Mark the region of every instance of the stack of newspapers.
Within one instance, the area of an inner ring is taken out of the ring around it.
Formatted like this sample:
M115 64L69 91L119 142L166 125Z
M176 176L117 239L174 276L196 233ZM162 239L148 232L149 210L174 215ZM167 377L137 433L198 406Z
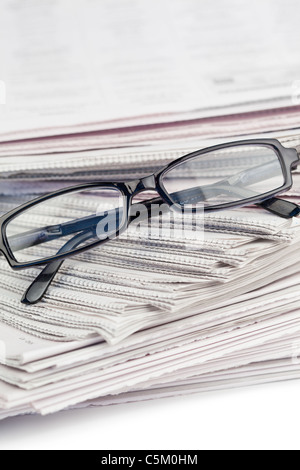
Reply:
M0 20L1 55L0 82L0 215L30 200L56 189L93 181L129 181L151 174L182 155L214 144L247 138L272 137L300 152L300 98L299 29L296 11L300 12L299 2L278 0L260 2L254 0L251 10L235 0L208 2L204 11L196 0L134 1L113 0L100 2L67 1L25 2L4 0ZM164 219L145 221L110 242L65 261L42 301L30 306L21 303L22 295L42 269L37 267L21 271L12 271L4 258L0 257L0 419L28 413L47 414L70 408L115 404L300 378L300 218L284 219L254 206L210 213L196 220L188 218L182 233L182 216L178 213L164 231ZM295 170L293 188L281 197L300 205L300 171ZM246 15L252 28L244 32L245 23L237 21ZM230 9L235 11L234 27L228 28ZM277 13L266 20L269 10ZM261 14L255 16L255 4ZM243 32L242 41L235 40Z

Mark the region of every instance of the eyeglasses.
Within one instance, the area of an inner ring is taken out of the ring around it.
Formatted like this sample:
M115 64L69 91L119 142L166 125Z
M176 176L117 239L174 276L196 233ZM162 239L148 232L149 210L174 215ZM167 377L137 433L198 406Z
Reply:
M26 304L36 303L43 297L64 259L96 247L120 235L136 217L134 197L144 191L156 191L159 197L144 203L147 210L154 204L164 204L168 209L194 214L200 206L206 212L217 211L252 204L258 204L277 215L288 218L298 215L300 210L298 205L275 198L279 194L286 191L292 187L292 170L296 168L300 161L297 149L285 148L276 140L271 139L265 140L260 139L235 142L216 146L194 152L173 162L153 175L137 180L123 183L103 182L94 182L64 189L41 197L19 207L0 218L1 237L0 242L0 249L13 269L22 269L42 265L47 265L24 295L22 301Z

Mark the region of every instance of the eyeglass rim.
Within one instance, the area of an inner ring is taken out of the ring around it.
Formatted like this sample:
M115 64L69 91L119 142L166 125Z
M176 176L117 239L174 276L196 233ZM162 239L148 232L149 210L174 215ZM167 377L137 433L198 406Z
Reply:
M116 232L115 238L117 237L128 227L128 216L130 207L130 203L128 189L126 183L90 182L61 189L44 195L25 203L9 212L0 218L0 232L1 236L0 241L0 251L3 253L11 268L16 269L23 269L47 264L51 262L61 260L77 254L82 253L108 241L110 239L104 240L100 240L87 246L58 255L29 262L24 263L24 262L17 261L10 247L6 233L6 229L10 222L33 207L55 198L76 192L95 188L104 189L116 189L122 195L124 203L123 207L124 211L122 223Z
M286 148L276 139L250 139L225 143L195 151L172 162L159 172L157 175L159 181L159 185L163 190L162 195L167 199L169 204L174 206L178 209L182 210L182 206L173 201L165 187L163 180L164 180L165 175L178 166L185 162L200 156L229 148L244 146L263 146L271 149L276 153L279 158L284 179L284 184L280 187L257 196L243 199L239 201L220 204L204 207L204 211L208 212L212 212L229 208L234 208L244 206L253 203L261 203L273 197L289 190L293 186L292 171L300 162L300 158L296 149L294 148ZM196 209L186 209L186 212L195 213Z
M0 250L4 255L11 268L16 270L45 265L55 261L62 260L75 255L85 252L105 243L111 239L100 240L87 246L80 248L55 256L25 263L18 262L10 249L6 234L6 228L10 221L29 209L34 206L56 197L77 191L91 189L91 188L116 189L124 196L124 217L121 225L116 232L115 237L119 236L128 228L130 216L130 209L133 197L139 193L148 189L155 191L159 194L163 201L176 210L183 210L179 204L175 204L164 187L163 180L165 174L178 165L198 156L215 151L238 146L250 145L265 146L271 148L277 153L283 171L284 181L284 185L281 187L258 196L242 200L235 203L228 203L204 208L204 211L210 212L247 205L252 203L259 204L277 195L290 189L293 183L292 178L292 170L300 163L300 158L296 149L284 147L277 139L248 139L225 143L195 151L175 160L154 174L142 179L125 182L110 182L98 181L72 186L55 191L39 197L16 208L4 215L0 219ZM195 209L190 209L190 212L195 212Z

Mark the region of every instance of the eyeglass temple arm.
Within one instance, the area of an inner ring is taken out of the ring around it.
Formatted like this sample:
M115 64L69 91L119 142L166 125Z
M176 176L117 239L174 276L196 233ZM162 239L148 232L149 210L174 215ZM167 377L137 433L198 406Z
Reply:
M30 247L42 244L78 232L91 229L96 226L105 218L109 215L108 211L100 215L93 215L73 221L66 222L58 225L50 226L26 232L20 235L10 236L9 241L10 248L13 252L20 251ZM229 181L225 180L217 184L192 188L171 194L173 202L181 205L195 203L207 200L211 195L215 196L217 190L219 194L226 193L231 193L245 199L255 195L252 192L236 185L233 186ZM288 219L297 215L298 206L288 201L282 202L276 198L272 198L265 202L259 204L265 209L275 214ZM121 214L119 210L114 210L110 211L115 217ZM160 203L164 202L160 199L149 201L149 204Z
M263 202L257 205L270 212L283 218L290 219L296 217L300 214L300 206L295 203L274 197Z
M91 229L99 224L107 215L101 215L97 216L93 215L88 217L74 221L64 223L60 225L24 233L25 234L10 237L9 241L10 247L13 252L19 251L63 237L78 232ZM272 213L284 218L291 218L299 215L300 209L298 205L291 202L280 199L274 197L258 204L257 205ZM176 193L172 195L173 202L180 204L205 201L204 191L199 188L194 188ZM220 187L205 189L205 195L209 197L209 192L219 190L221 193L230 188ZM239 188L239 197L252 197L247 193L241 188ZM148 204L160 204L164 202L161 198L150 200ZM235 187L235 194L238 188ZM117 215L116 210L113 215Z
M13 252L19 251L51 241L77 232L81 232L84 230L90 229L98 224L106 215L106 213L99 215L91 215L83 218L53 226L49 226L25 232L25 233L9 237L9 244ZM117 211L113 212L116 216Z
M64 259L50 262L32 283L23 296L21 302L27 305L31 305L36 303L42 299L54 278L64 261ZM58 254L62 254L69 251L76 249L78 246L94 236L95 232L91 230L87 230L87 231L80 233L75 236L64 245L58 253Z
M261 165L245 170L233 176L227 180L220 181L218 183L182 191L172 194L173 201L181 204L194 202L204 201L211 195L216 195L216 190L220 194L229 192L239 196L240 198L245 199L255 195L249 190L245 189L245 186L277 175L278 171L278 167L276 163L272 162L268 162ZM93 226L98 224L106 214L101 215L94 215L83 218L77 220L33 230L22 234L10 237L10 245L13 251L17 251L53 240L77 232L89 229ZM280 205L274 201L270 204L261 206L266 209L282 217L291 217L290 213L294 211L285 204ZM113 213L118 216L118 210Z
M9 244L12 251L15 252L19 251L67 236L77 232L81 232L85 230L89 230L96 226L104 219L110 215L116 216L120 215L120 210L116 209L110 211L106 211L102 214L98 215L92 215L73 221L65 222L61 224L36 229L20 234L9 237ZM172 194L175 203L185 200L192 201L190 202L203 200L203 193L200 188L195 188L178 192ZM152 204L158 203L160 204L164 202L160 197L143 203L146 208L150 209Z
M21 301L23 304L30 305L34 304L40 301L46 293L55 276L65 260L59 260L53 261L47 265L32 283L24 294ZM96 228L97 224L93 227L90 227L75 236L65 244L57 254L62 254L73 250L86 241L97 237ZM164 201L160 198L156 198L145 202L144 204L147 209L148 215L149 216L152 204L162 203ZM129 223L132 223L139 216L135 214L130 216ZM107 238L103 243L110 241ZM166 206L165 213L169 210Z
M64 262L64 259L50 262L32 283L23 296L22 303L29 305L35 304L41 300L47 291L55 276ZM299 215L300 211L300 207L295 204L277 198L273 198L260 204L263 207L271 212L284 217L289 218ZM96 236L96 230L90 228L80 233L67 242L61 249L58 254L74 250L81 244L90 239ZM144 203L148 210L148 215L153 204L160 204L164 202L161 198L155 198ZM133 214L130 218L129 223L131 223L137 218ZM197 193L199 197L199 192L197 189ZM192 190L184 191L185 193ZM166 213L168 210L166 207Z

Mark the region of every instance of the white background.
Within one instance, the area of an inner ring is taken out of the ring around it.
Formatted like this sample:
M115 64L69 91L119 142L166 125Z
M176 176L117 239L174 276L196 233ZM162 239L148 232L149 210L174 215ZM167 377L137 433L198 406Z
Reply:
M14 450L19 449L74 449L113 450L122 449L139 450L162 449L178 450L253 449L295 449L300 450L300 435L299 431L300 415L299 399L300 395L300 381L292 381L224 391L139 403L84 410L74 410L44 417L32 416L9 419L0 423L0 449Z

